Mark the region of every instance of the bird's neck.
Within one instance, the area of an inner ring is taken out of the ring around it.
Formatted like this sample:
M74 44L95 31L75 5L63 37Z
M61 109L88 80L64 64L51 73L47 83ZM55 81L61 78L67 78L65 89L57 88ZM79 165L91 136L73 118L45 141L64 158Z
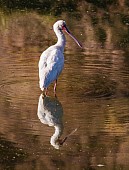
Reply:
M59 146L58 140L62 134L63 132L63 124L62 123L55 126L53 127L55 127L55 131L51 138L50 142L52 146L53 146L57 149Z
M55 33L58 39L57 43L55 44L58 46L63 50L61 51L64 51L65 43L66 45L66 40L65 36L62 31L63 30L56 30Z

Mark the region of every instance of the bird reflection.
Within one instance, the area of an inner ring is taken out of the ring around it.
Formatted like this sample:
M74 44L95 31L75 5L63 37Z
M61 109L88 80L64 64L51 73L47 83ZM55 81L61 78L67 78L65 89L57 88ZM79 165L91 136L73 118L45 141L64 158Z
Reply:
M50 142L53 147L57 149L59 149L60 145L62 145L66 139L63 142L60 138L63 132L63 124L62 120L63 114L63 109L61 104L56 97L54 98L48 96L44 96L42 93L39 98L38 109L37 113L38 117L42 123L50 126L54 126L55 130L54 134L51 137Z

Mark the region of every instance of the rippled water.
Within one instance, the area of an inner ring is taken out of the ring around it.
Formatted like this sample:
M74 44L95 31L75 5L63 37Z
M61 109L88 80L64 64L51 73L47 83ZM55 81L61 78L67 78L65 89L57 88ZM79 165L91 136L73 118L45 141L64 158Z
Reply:
M38 25L43 19L48 23L48 19L32 14L32 18L30 14L19 13L21 14L15 14L4 20L5 26L1 27L1 31L0 64L1 65L0 72L1 79L0 86L0 119L1 123L0 130L0 169L13 169L17 170L24 169L68 169L75 169L79 170L92 169L128 169L129 165L129 76L129 63L128 56L123 50L102 48L98 49L89 48L85 47L81 51L71 39L67 37L68 41L65 52L65 67L58 81L57 98L53 96L53 84L49 89L48 97L42 96L38 83L38 63L41 52L47 47L54 43L54 34L49 30L50 34L44 35ZM82 28L76 24L74 33L77 37L78 34L77 28ZM84 46L88 42L83 40L83 37L78 36L83 42ZM67 138L61 146L58 145L66 136ZM60 137L60 141L56 140L56 136ZM41 38L44 38L46 42L42 42ZM50 37L52 34L52 43ZM27 23L28 17L30 22ZM45 33L46 28L43 29ZM57 131L55 135L55 128Z

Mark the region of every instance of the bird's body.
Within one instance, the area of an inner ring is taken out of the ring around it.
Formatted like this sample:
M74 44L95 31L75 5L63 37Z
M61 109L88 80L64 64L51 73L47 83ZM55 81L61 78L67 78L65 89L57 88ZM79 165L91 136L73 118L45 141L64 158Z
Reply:
M53 27L55 33L58 39L58 40L56 44L51 46L42 53L40 58L39 65L39 71L40 87L43 92L45 89L45 94L47 91L47 89L50 84L55 81L54 92L56 91L57 80L60 74L61 73L64 66L64 54L63 54L66 41L65 34L64 36L63 30L67 32L76 42L81 47L80 43L73 37L69 31L66 26L65 21L61 20L60 20L56 22Z
M38 117L42 123L47 125L49 126L53 126L55 129L54 133L51 137L50 141L51 145L55 147L57 149L59 149L60 143L59 145L59 140L63 132L63 123L62 119L63 115L63 108L61 104L58 100L57 98L52 98L47 96L43 96L42 93L39 98L38 107L37 113Z
M39 65L39 71L40 83L40 87L42 91L45 89L47 89L50 84L54 81L56 81L62 70L64 66L64 59L63 50L59 47L61 46L53 45L43 52L40 58Z

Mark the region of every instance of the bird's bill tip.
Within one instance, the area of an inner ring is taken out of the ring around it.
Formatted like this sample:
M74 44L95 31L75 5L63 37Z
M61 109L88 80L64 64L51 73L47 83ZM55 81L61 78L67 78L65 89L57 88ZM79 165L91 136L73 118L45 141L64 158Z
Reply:
M68 35L72 37L74 41L75 41L80 48L83 48L81 44L71 33L66 26L62 28L64 29L63 30L68 33Z

